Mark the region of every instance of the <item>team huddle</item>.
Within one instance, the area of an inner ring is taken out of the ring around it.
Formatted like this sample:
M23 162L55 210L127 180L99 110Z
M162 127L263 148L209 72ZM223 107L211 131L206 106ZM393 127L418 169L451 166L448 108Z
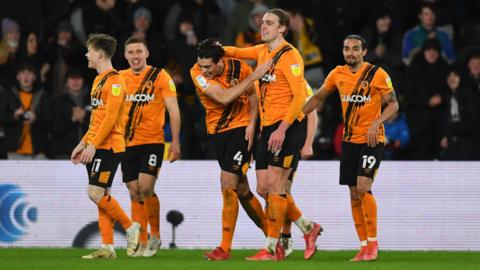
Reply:
M291 224L295 224L304 234L305 244L304 259L311 259L316 252L316 240L323 230L322 226L303 215L290 192L299 161L312 155L313 134L317 124L316 110L333 91L338 90L341 98L344 121L344 129L340 167L340 184L349 186L353 219L360 242L360 252L350 261L371 261L377 259L377 210L375 198L371 191L373 181L382 158L385 140L383 124L399 107L389 76L382 68L362 61L366 53L365 40L356 34L345 37L343 49L346 65L335 68L327 77L324 84L314 94L304 77L304 66L302 58L296 49L284 39L289 19L288 14L280 9L271 9L263 16L261 30L263 44L247 48L224 46L216 39L206 39L198 45L197 63L189 70L198 96L206 111L207 132L215 148L215 152L221 171L220 180L223 199L222 216L222 239L218 247L204 254L204 258L210 260L230 260L232 243L240 204L252 221L265 234L265 244L257 253L245 259L249 261L282 261L292 253ZM124 55L131 68L118 72L112 67L111 59L115 52L116 40L105 34L92 34L86 42L88 66L98 72L91 90L92 114L88 131L70 156L74 164L85 163L89 177L88 196L98 207L98 217L102 246L96 251L82 257L86 259L105 258L116 258L113 242L113 224L118 221L127 232L127 255L131 257L150 257L155 255L160 247L159 216L160 202L153 189L163 161L165 110L168 111L172 133L172 141L168 151L168 159L172 162L180 158L180 115L173 80L165 70L147 65L149 51L144 40L132 37L124 43ZM124 182L128 188L131 200L131 218L109 192L117 168L120 163ZM250 188L246 174L254 157L257 183L256 192L265 201L264 208ZM246 63L247 59L256 61L255 71Z

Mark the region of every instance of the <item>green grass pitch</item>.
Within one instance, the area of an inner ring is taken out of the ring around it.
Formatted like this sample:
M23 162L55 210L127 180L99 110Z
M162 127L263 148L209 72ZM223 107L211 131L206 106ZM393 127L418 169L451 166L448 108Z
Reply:
M303 260L303 251L295 251L291 257L282 262L250 262L244 261L244 257L251 255L256 251L250 250L234 250L231 260L219 262L206 261L202 259L203 250L161 250L154 258L140 258L136 259L127 257L124 250L117 249L117 260L82 260L80 256L91 252L91 250L70 248L65 249L21 248L0 248L0 269L7 270L19 269L24 270L30 270L43 269L47 270L60 269L73 270L80 269L107 270L112 269L119 270L157 270L215 270L219 269L232 270L294 270L363 269L373 270L378 269L387 269L410 270L418 269L427 270L436 270L447 269L451 270L480 269L480 252L419 252L381 251L378 261L354 263L347 260L355 255L355 251L318 251L314 258L308 261Z

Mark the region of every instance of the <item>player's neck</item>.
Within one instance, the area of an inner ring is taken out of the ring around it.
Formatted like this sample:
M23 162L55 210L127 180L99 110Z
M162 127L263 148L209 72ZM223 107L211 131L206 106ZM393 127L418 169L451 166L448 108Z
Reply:
M133 69L133 68L131 69L134 74L137 75L143 72L147 67L146 65L144 66L139 69Z
M284 40L283 36L280 36L275 39L267 43L268 49L269 47L269 52L271 52L273 51L281 45L284 41Z
M362 61L353 66L348 66L351 72L354 73L355 73L362 67L364 62Z
M96 68L98 74L101 74L106 71L113 68L112 64L110 60L106 61L99 62Z

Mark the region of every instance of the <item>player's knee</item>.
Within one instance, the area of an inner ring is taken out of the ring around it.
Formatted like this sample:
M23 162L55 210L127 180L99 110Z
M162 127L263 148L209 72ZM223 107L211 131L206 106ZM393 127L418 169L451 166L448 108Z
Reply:
M144 197L149 197L153 196L154 192L153 188L152 188L148 186L140 186L140 194Z
M93 190L88 190L88 195L89 199L93 201L96 205L97 204L100 202L104 195L104 193L97 192Z
M247 198L251 192L248 186L246 185L239 185L237 188L237 194L239 198L240 199Z
M256 191L258 195L262 197L262 198L266 200L268 196L268 190L266 188L260 187L257 186Z

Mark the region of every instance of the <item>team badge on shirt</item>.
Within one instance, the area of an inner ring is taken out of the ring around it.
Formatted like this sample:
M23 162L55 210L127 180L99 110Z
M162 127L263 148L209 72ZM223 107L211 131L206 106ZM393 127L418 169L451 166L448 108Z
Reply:
M196 78L196 80L201 87L205 89L208 88L209 85L206 80L202 75L198 75Z
M386 79L386 83L389 88L393 88L393 85L390 77L387 77Z
M169 88L171 92L176 92L176 87L173 81L174 80L169 80Z
M292 65L291 66L291 70L293 75L295 76L299 76L301 73L300 65L298 64L294 64Z
M121 85L119 84L112 84L112 88L111 90L113 95L115 96L119 96L121 92Z

